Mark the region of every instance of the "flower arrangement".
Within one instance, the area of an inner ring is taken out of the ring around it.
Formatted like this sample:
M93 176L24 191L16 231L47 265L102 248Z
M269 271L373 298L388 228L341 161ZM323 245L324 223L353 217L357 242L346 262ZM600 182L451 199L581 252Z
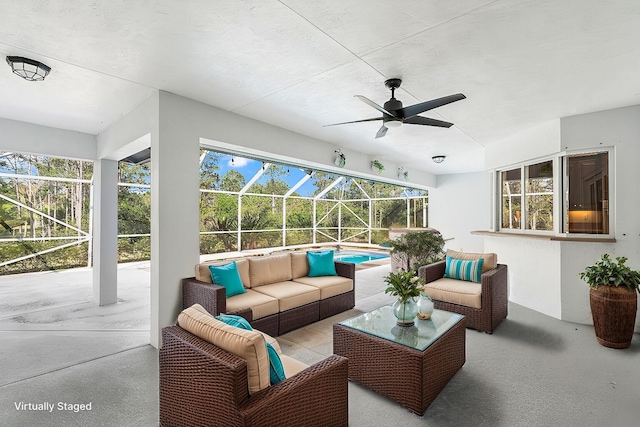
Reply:
M420 296L422 290L425 283L423 279L416 275L415 271L409 270L411 271L400 271L396 273L391 273L383 279L389 285L384 292L392 296L396 296L401 303L403 303L410 299Z

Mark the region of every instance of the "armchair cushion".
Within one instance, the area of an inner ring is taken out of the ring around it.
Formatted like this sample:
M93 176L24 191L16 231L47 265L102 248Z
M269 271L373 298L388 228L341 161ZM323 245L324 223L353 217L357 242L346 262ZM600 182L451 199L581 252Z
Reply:
M481 285L478 283L449 278L444 278L428 283L424 286L424 290L430 295L432 299L439 301L444 301L478 309L482 308L481 299Z
M235 261L228 264L221 266L210 265L209 268L212 277L213 283L223 286L226 290L226 298L245 293L246 291L243 286L241 278L236 265Z
M251 331L231 326L212 317L201 306L197 304L182 311L178 317L178 323L180 327L200 338L244 359L247 363L247 371L249 394L254 394L268 387L270 383L269 361L265 339L258 331Z

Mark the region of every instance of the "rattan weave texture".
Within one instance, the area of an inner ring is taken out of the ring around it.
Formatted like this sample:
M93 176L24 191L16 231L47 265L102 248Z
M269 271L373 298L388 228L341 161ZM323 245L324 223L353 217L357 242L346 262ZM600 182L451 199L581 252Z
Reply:
M423 352L418 350L338 324L334 324L333 331L334 353L347 357L349 361L349 378L354 381L379 393L402 405L421 416L450 380L466 361L465 322L463 318Z
M222 426L226 427L243 426L309 426L328 427L348 425L348 360L334 354L282 382L251 396L248 393L246 361L193 335L177 326L163 328L163 341L159 357L160 425L165 427L206 426Z
M481 309L451 303L444 301L434 300L434 304L435 308L464 315L466 317L467 327L488 333L492 333L497 326L508 316L508 270L506 265L502 264L498 264L496 268L486 272L481 275ZM423 278L427 284L443 277L445 269L445 261L440 262L420 267L418 271L419 276Z

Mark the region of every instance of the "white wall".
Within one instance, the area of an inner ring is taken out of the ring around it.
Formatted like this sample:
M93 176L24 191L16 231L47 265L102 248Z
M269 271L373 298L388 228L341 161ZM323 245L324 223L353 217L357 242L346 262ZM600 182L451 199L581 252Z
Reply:
M472 235L470 231L481 230L486 230L490 227L492 198L491 193L491 174L487 172L479 172L477 173L442 175L437 177L437 186L429 191L429 226L440 231L445 239L453 239L446 242L446 248L460 251L475 252L483 252L484 248L483 236Z
M614 202L615 222L614 226L616 242L612 244L598 243L564 243L562 247L562 256L563 278L562 282L563 300L563 319L578 322L590 321L590 309L588 303L588 288L576 275L587 266L593 263L604 253L609 253L613 256L624 256L630 259L626 264L635 269L640 269L640 221L638 214L640 207L639 187L640 183L640 169L637 164L640 159L640 105L564 118L561 120L562 144L566 150L575 150L613 146L614 150ZM640 332L640 313L636 321L636 330Z

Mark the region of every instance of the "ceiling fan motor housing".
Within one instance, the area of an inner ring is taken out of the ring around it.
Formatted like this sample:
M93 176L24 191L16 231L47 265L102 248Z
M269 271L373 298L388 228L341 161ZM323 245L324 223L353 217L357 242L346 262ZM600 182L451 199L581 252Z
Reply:
M403 108L402 102L392 97L389 101L385 102L384 107L385 110L395 115L394 116L390 116L386 114L383 114L383 124L389 127L397 127L401 126L402 122L402 117L396 113L396 110L399 110Z

